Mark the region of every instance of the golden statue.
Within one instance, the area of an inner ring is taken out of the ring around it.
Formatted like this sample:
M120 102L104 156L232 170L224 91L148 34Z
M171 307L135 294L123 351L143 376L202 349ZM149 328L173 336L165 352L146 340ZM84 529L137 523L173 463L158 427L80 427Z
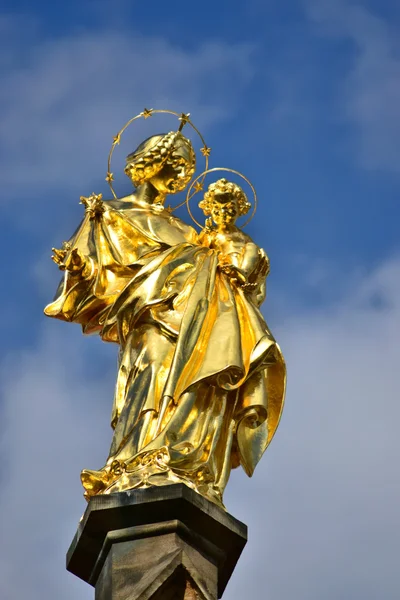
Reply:
M101 470L83 470L81 476L86 498L135 488L183 482L219 506L223 506L223 492L232 469L241 465L250 477L277 428L283 405L285 389L285 364L279 347L272 336L259 309L265 297L265 280L270 268L267 255L234 223L252 207L243 190L235 183L222 178L210 185L199 205L208 219L199 233L163 208L166 196L185 189L195 170L195 155L191 142L179 131L151 137L128 156L125 171L136 187L135 193L125 198L105 202L98 194L82 199L87 213L75 235L58 250L54 250L53 259L65 273L54 300L45 310L46 315L82 324L84 333L98 333L104 340L120 344L119 366L111 422L114 432L108 459ZM187 198L192 190L201 191L204 173L190 185Z

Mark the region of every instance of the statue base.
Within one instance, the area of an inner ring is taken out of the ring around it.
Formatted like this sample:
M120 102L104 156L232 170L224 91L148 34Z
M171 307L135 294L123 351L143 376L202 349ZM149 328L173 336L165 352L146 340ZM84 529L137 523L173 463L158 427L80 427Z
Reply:
M74 574L95 587L95 600L215 600L221 597L247 540L247 526L182 483L167 486L142 488L108 495L99 495L91 498L67 555L67 569Z

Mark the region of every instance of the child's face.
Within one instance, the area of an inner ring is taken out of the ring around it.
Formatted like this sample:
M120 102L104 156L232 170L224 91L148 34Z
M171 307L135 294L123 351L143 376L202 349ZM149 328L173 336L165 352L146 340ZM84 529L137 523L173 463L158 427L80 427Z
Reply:
M236 198L232 195L225 193L215 193L212 204L211 215L215 224L220 225L234 224L239 216L239 207Z

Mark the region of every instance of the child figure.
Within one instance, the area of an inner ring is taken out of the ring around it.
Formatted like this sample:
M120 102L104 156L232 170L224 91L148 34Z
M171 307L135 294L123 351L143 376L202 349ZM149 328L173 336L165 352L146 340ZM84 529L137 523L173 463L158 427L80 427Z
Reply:
M251 238L235 225L236 220L248 212L251 205L240 186L223 178L210 185L202 200L199 204L205 215L210 217L206 220L204 229L199 233L199 241L202 245L219 251L219 261L220 269L230 278L232 283L242 288L245 293L249 295L251 300L258 306L264 301L266 292L265 279L269 271L269 260L264 250L258 247Z

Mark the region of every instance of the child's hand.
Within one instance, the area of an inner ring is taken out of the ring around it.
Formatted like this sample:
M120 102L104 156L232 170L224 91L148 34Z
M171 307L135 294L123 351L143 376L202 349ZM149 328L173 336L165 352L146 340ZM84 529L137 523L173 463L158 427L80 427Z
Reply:
M204 230L207 232L212 231L214 227L213 226L213 222L211 217L210 217L206 219L205 222Z
M226 264L228 265L221 265L221 271L227 275L233 282L238 283L238 285L243 285L247 282L245 275L241 272L239 268L234 266L234 265L229 264L231 265Z

